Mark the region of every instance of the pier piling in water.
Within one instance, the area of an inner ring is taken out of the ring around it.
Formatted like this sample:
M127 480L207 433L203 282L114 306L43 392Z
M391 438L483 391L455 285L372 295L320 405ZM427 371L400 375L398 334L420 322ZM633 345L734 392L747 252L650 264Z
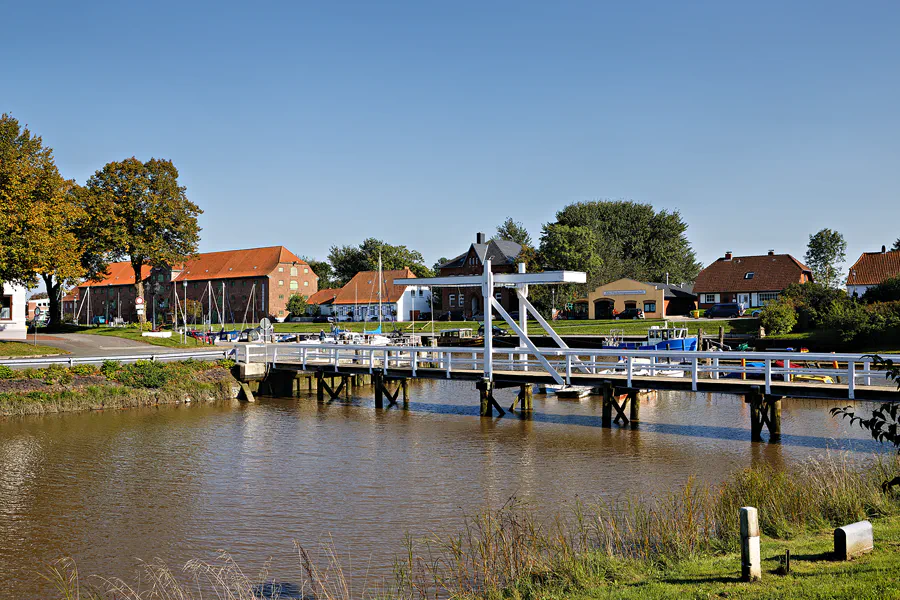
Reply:
M531 384L524 384L520 386L519 399L520 407L522 411L529 412L533 410L533 392Z

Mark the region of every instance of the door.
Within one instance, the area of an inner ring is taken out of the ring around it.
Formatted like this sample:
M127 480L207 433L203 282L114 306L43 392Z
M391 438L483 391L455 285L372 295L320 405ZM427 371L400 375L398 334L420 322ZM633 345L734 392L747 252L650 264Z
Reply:
M741 293L742 294L738 294L738 303L741 304L744 309L750 308L751 302L750 303L751 297L750 293L745 294Z

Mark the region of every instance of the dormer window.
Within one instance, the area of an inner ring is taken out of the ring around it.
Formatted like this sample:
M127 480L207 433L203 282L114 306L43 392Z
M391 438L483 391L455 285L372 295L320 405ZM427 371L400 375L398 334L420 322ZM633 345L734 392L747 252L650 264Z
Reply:
M747 272L746 274L745 272L744 278L745 280L749 280L753 279L754 275L754 272Z

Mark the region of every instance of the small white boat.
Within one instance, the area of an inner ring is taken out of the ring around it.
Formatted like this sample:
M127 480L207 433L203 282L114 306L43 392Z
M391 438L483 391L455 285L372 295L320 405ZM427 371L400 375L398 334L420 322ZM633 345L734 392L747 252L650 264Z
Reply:
M634 358L632 361L632 376L654 376L680 378L685 377L685 371L679 368L675 369L670 367L679 363L671 363L657 362L654 366L649 358ZM621 360L616 363L615 368L598 371L598 374L625 374L627 371L627 361Z
M592 388L588 386L569 385L567 386L555 386L554 392L557 397L568 399L579 399L587 396L591 394Z

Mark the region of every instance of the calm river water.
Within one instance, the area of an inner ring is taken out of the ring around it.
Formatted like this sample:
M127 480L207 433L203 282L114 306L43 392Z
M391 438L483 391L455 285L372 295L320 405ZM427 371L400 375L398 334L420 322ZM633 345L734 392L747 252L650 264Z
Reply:
M456 530L465 514L501 504L514 495L546 514L566 510L578 499L587 502L633 493L651 495L675 488L692 476L715 483L733 470L761 462L784 466L838 448L866 454L876 449L860 430L829 418L828 408L839 403L793 400L784 402L782 444L750 443L748 407L737 396L665 393L643 403L640 428L600 428L600 400L592 397L579 402L535 395L533 419L478 417L478 395L470 383L425 381L411 385L411 409L374 410L371 388L361 387L359 398L318 406L313 394L293 399L263 399L257 404L230 403L4 419L0 429L0 598L41 598L51 594L39 574L46 564L65 555L76 559L81 572L130 578L136 574L139 560L161 559L175 567L192 558L212 559L218 550L228 550L249 574L273 557L271 571L280 580L297 581L300 572L292 541L309 546L332 542L356 582L389 575L392 557L402 550L403 535ZM503 391L498 399L506 407L512 402L512 391Z

